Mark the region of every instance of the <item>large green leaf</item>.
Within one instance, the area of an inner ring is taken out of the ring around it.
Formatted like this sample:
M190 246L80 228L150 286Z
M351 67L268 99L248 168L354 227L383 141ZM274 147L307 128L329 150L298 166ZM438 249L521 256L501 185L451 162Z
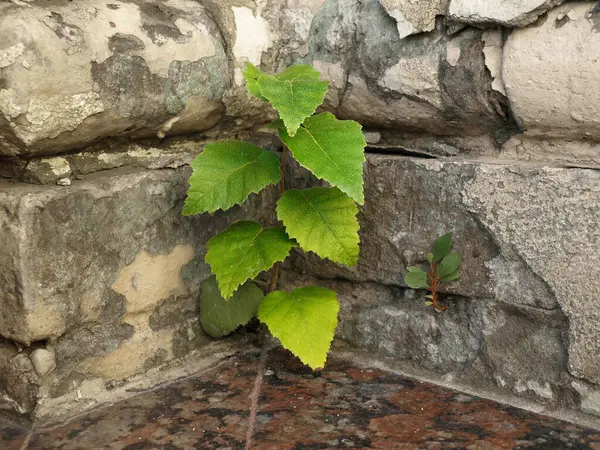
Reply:
M290 237L296 239L302 248L316 253L323 258L328 258L336 262L350 266L355 265L357 261L359 252L359 225L356 215L358 210L352 199L336 188L315 187L303 190L287 190L277 203L277 215L284 224Z
M319 81L320 77L320 73L311 66L301 64L288 67L280 73L273 76L280 81L300 80L311 81ZM251 94L264 100L267 100L261 93L258 83L258 77L269 76L251 63L247 63L242 72L246 82L247 89Z
M357 122L348 120L337 120L332 113L323 113L307 118L298 130L294 137L290 137L285 128L281 127L279 133L282 140L290 149L295 159L303 166L310 170L318 177L337 187L360 204L364 203L363 184L363 164L365 160L364 150L366 143L360 126Z
M258 316L261 321L266 324L272 335L280 340L281 344L297 356L305 364L314 369L323 368L338 322L339 305L334 291L316 286L297 288L291 293L280 291L275 291L267 295L260 304Z
M409 287L415 289L422 289L427 287L427 273L421 270L422 269L416 270L410 270L405 274L404 283Z
M438 262L442 260L449 252L451 246L452 240L452 234L451 232L441 236L434 242L433 247L433 262Z
M446 277L454 272L456 272L460 264L461 259L460 254L455 252L456 253L451 253L444 257L438 267L436 275L441 278Z
M314 80L299 76L283 79L269 75L265 75L257 77L257 84L262 96L266 98L278 112L285 125L290 136L294 136L300 126L304 120L315 112L317 107L322 103L328 89L328 85L327 81Z
M248 279L253 278L261 272L269 269L277 262L284 260L296 243L288 237L283 228L264 228L257 222L244 221L235 223L226 230L214 237L208 242L205 260L210 266L217 279L221 293L225 299L229 299L235 290Z
M268 152L256 146L240 141L225 141L207 145L204 150L192 163L193 172L189 181L190 185L184 207L183 214L190 215L208 212L213 212L219 209L225 210L236 204L242 204L251 193L257 193L267 185L277 183L280 178L280 165L278 156L274 153Z
M263 291L253 283L248 282L241 286L234 294L230 300L225 300L221 295L218 289L216 278L212 276L203 283L200 301L200 320L203 330L212 337L222 337L232 332L241 325L245 325L257 314L259 305L264 296Z

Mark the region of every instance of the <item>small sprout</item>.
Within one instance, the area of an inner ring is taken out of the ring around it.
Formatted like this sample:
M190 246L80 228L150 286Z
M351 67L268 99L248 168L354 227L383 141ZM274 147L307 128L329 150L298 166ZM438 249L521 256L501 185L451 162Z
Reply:
M438 301L438 290L440 282L447 282L457 280L460 276L459 268L461 260L461 255L457 252L450 253L450 249L452 244L452 233L447 233L436 240L433 245L433 252L427 254L427 260L430 266L428 272L426 272L418 266L411 266L407 267L407 272L404 277L404 283L409 287L415 289L427 289L431 293L425 297L431 300L426 302L425 305L434 307L437 312L445 311L448 307L439 305Z

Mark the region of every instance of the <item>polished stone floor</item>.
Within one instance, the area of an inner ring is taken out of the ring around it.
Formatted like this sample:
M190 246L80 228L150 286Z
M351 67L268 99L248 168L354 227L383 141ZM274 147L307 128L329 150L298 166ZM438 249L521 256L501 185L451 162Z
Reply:
M206 372L98 410L59 426L32 430L4 421L0 423L0 450L37 449L245 449L249 422L254 423L250 445L251 449L330 449L343 448L382 449L600 449L600 433L564 422L374 369L357 368L346 362L331 360L323 373L313 373L302 366L286 352L274 349L266 357L248 356L233 358ZM252 414L251 402L253 391L257 406ZM257 383L257 372L262 382Z

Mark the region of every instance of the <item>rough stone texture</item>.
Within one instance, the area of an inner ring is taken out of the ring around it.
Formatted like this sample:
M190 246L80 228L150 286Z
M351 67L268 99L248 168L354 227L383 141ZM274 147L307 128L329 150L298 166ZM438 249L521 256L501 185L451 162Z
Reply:
M301 272L313 274L323 279L345 279L361 283L367 282L401 287L406 265L423 263L430 245L436 237L448 231L454 232L454 246L463 255L462 278L447 287L449 293L537 311L560 311L566 318L569 330L555 314L534 320L565 331L568 343L568 368L571 375L600 383L597 361L600 357L600 348L595 338L599 331L600 286L592 272L599 263L596 249L600 247L600 226L597 219L600 209L600 173L593 170L552 168L535 165L509 165L474 162L447 162L369 154L366 167L366 202L360 213L361 256L356 268L348 268L319 260L311 254L297 254L292 266ZM547 359L559 361L564 358L559 333L545 331L541 337L535 334L535 324L529 326L527 316L508 314L506 319L494 317L494 322L511 326L506 337L500 340L496 347L506 349L505 340L521 328L528 328L529 339L541 348L541 342L548 340ZM403 331L415 329L403 312L383 306L366 321L380 321L372 327L376 336L385 336L394 326ZM509 361L499 361L495 372L502 375L503 367L513 366ZM535 389L546 391L544 384L547 380L536 380ZM532 352L527 355L540 363L542 352ZM296 185L301 186L311 183L299 174ZM511 359L510 351L502 355L499 349L497 355ZM464 331L468 327L463 323L455 328ZM453 332L453 337L460 340L460 332Z
M0 178L0 211L0 407L41 418L74 413L186 372L184 362L198 355L202 366L218 351L232 352L231 346L215 347L198 327L197 294L209 271L203 260L207 240L234 219L252 216L269 224L274 192L270 191L227 214L182 219L180 214L191 160L207 142L230 137L241 138L276 117L273 109L246 93L241 69L249 61L272 73L294 63L312 63L331 84L323 108L363 124L371 151L366 167L366 203L361 210L361 258L356 268L343 268L297 251L288 263L283 283L316 282L337 289L342 305L338 339L384 360L488 392L510 393L548 405L600 415L599 284L593 270L598 266L600 185L600 169L600 123L597 57L600 10L596 2L527 1L405 0L205 0L39 1L0 1ZM406 265L423 263L432 241L447 230L455 232L455 247L463 253L462 278L444 288L450 311L439 315L423 305L423 295L402 285ZM289 186L309 186L316 181L296 167ZM254 141L271 149L277 146L263 130Z
M16 404L20 412L31 412L35 403L30 397L37 397L36 415L46 417L55 407L65 413L60 404L77 400L78 390L85 392L86 400L80 407L90 406L102 400L107 383L118 383L156 367L163 366L206 346L210 340L201 331L198 321L197 300L201 283L210 272L203 260L206 241L225 227L233 220L251 216L268 223L272 216L271 189L261 196L253 195L245 206L235 208L229 213L183 218L181 214L189 169L142 171L124 168L91 175L83 181L75 180L70 187L50 187L6 183L0 186L0 240L3 250L0 254L0 297L2 301L0 316L0 334L24 347L23 357L35 382L23 379L22 370L12 370L19 378L3 389L4 395ZM21 392L14 394L13 389L32 389L36 394ZM0 358L0 364L15 365L8 358ZM47 358L51 351L56 369ZM39 391L32 383L41 384ZM11 355L18 348L13 344Z
M0 87L0 134L0 154L24 153L28 154L51 153L74 147L80 147L99 138L125 133L135 136L167 132L171 129L181 132L197 131L210 128L220 119L223 108L219 100L230 83L227 58L217 26L197 2L186 0L171 0L167 2L58 2L47 5L38 2L31 5L0 4L0 64L2 80Z
M521 167L481 166L473 179L469 181L463 193L464 202L469 210L476 214L481 224L499 243L511 245L530 269L543 279L555 296L562 310L569 320L569 367L572 374L600 384L600 343L594 338L600 332L600 283L595 280L594 268L600 261L597 250L600 246L600 224L597 219L600 209L600 172L591 170L531 169Z
M534 22L543 14L554 7L564 2L566 0L450 0L448 15L449 19L475 25L490 24L498 24L510 27L523 27Z
M330 280L307 275L298 276L295 271L283 271L282 282L286 290L314 283L337 291L341 307L336 341L332 354L341 354L348 345L369 355L370 359L383 361L389 366L417 376L422 376L452 385L467 386L476 392L486 392L490 395L515 395L522 399L540 403L554 409L577 409L580 405L583 412L594 414L589 406L595 396L593 388L568 374L565 342L566 318L559 309L547 310L495 301L491 299L445 296L450 310L438 314L425 304L425 293L379 283L350 281L341 279ZM582 390L585 385L589 399L578 402L575 390Z
M600 23L600 13L596 2L566 3L549 12L546 20L538 26L516 30L509 36L504 48L502 75L516 120L528 136L564 139L588 139L597 141L600 137L600 94L597 88L600 82L597 50L600 45L600 35L597 31Z
M407 0L380 0L381 4L392 18L396 19L399 36L401 39L412 34L431 31L435 29L435 21L437 16L445 13L447 0L429 0L425 2L421 1Z
M2 273L7 279L0 289L3 298L12 300L1 311L0 334L26 344L34 341L62 336L74 324L97 321L104 316L135 315L155 307L171 295L180 302L195 296L199 278L208 274L208 268L202 262L203 244L229 221L263 205L263 198L255 195L244 209L236 209L232 215L217 214L210 218L206 216L183 219L180 215L186 188L187 170L165 170L108 175L74 182L69 188L41 188L24 185L4 185L0 190L2 236L15 242L3 247ZM177 274L187 264L196 264L198 273L185 283ZM163 274L161 291L153 287L153 270ZM123 281L125 276L127 280L136 280L132 292L124 286L130 281Z
M247 61L276 72L293 63L312 63L332 85L324 107L377 128L404 127L408 130L454 136L496 135L510 124L506 102L491 90L492 79L484 62L482 32L471 28L451 37L435 27L435 16L445 11L445 1L422 2L363 0L268 0L257 5L251 0L193 2L188 0L114 2L109 4L93 1L49 4L34 2L32 7L10 3L0 3L2 22L12 26L0 26L2 84L0 88L0 154L25 156L58 153L81 147L103 138L156 136L161 137L209 130L219 137L269 122L275 116L271 108L246 93L241 70ZM408 23L418 36L406 36ZM64 72L71 74L66 84Z
M389 128L401 128L405 131L422 132L426 130L430 133L442 135L454 135L458 132L470 135L479 135L503 129L508 126L508 118L497 98L490 93L492 80L484 63L482 31L470 29L451 37L439 32L426 33L410 39L400 39L396 24L378 2L367 1L358 11L356 30L357 39L356 60L352 65L348 77L348 85L338 110L341 116L359 121L365 126Z

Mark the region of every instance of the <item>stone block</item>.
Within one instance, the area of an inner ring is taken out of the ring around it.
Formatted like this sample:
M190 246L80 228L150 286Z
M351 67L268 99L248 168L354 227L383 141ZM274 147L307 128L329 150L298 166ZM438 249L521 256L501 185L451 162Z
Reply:
M561 309L568 324L568 359L570 374L598 383L600 379L599 367L600 349L595 338L599 332L600 283L593 273L599 263L600 227L597 218L600 211L600 174L595 170L554 168L534 164L524 165L491 164L474 161L455 162L369 154L365 168L366 201L359 214L361 245L361 253L357 267L349 268L320 260L312 254L298 253L290 264L298 270L325 279L345 279L360 283L369 282L401 287L406 265L425 263L425 256L436 237L450 231L454 232L454 247L463 257L461 278L445 288L448 293L543 310ZM295 170L297 186L303 186L312 183L300 172Z
M167 2L103 2L89 1L30 5L20 2L0 3L0 66L3 82L0 88L0 154L47 154L83 146L95 140L124 133L137 136L165 133L169 131L182 133L209 129L221 119L223 107L219 99L230 83L228 63L219 29L202 6L190 0L171 0Z
M450 0L448 15L449 19L474 25L496 24L511 27L523 27L534 22L542 15L554 7L564 2L566 0Z
M261 195L253 195L244 206L224 212L184 218L181 214L190 170L186 168L147 171L128 167L91 174L84 180L76 180L68 187L5 183L0 186L0 242L3 247L0 258L0 335L6 338L5 357L0 354L0 366L10 383L0 386L10 408L42 418L52 417L54 406L63 414L71 414L110 399L112 387L125 385L138 376L148 383L153 369L170 367L194 352L214 353L210 339L201 330L198 318L198 299L201 283L210 273L204 259L205 243L234 220L254 218L268 224L273 221L275 189L268 189ZM14 368L16 349L20 348L28 370ZM84 392L85 400L77 404L79 391ZM174 375L165 371L163 381Z
M381 3L390 16L396 20L400 39L410 35L435 30L435 25L436 17L440 15L444 15L446 6L447 0L429 0L425 2L416 3L409 0L381 0Z
M548 12L547 19L537 26L515 30L508 38L504 47L502 75L513 113L520 126L528 136L567 139L598 140L600 136L600 92L597 88L600 82L600 74L597 61L597 50L600 45L600 35L597 31L600 21L600 9L595 2L570 2Z

